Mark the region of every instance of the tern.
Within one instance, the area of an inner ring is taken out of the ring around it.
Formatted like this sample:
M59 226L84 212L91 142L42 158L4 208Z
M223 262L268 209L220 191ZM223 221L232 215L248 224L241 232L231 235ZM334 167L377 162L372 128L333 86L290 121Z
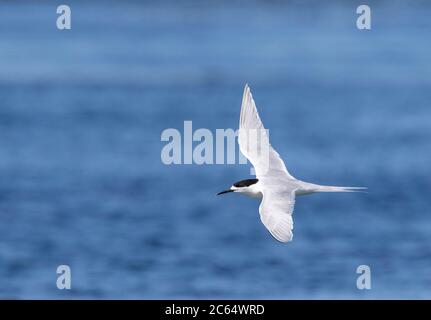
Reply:
M269 142L269 134L264 127L257 110L250 88L247 84L244 89L239 122L238 141L241 153L248 159L253 166L257 178L242 180L235 183L228 189L217 194L218 195L234 192L243 194L250 197L262 199L259 208L260 219L264 225L275 239L284 243L291 241L293 237L293 221L292 217L296 196L305 195L320 192L352 192L367 189L363 187L345 187L320 185L306 182L294 178L288 171L281 157ZM252 132L260 132L260 143L256 142L256 134L252 136Z

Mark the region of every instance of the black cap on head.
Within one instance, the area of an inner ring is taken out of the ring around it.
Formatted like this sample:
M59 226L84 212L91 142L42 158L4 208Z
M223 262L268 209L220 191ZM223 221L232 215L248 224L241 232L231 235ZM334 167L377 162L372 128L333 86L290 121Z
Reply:
M247 187L254 184L258 182L258 179L245 179L247 180L242 180L238 182L234 183L234 186L239 188L243 187Z

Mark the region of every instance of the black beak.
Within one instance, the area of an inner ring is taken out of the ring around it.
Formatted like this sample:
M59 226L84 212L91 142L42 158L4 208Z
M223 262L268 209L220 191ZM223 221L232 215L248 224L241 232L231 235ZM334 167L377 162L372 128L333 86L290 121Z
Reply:
M226 190L218 193L217 195L225 194L226 193L232 192L235 190L228 189L230 190Z

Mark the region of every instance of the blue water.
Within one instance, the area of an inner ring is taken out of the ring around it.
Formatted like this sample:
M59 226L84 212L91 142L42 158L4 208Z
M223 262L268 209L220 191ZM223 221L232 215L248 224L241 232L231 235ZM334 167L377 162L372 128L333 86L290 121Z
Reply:
M315 298L377 299L382 298L431 298L431 141L431 23L428 3L380 2L372 7L372 31L358 31L355 26L357 2L341 1L327 5L256 1L244 5L227 2L161 2L101 2L67 1L72 10L72 31L60 31L55 28L57 3L5 2L0 3L0 298L104 299L109 298L274 298L278 299ZM215 197L216 193L249 176L249 165L164 165L160 159L162 131L167 128L182 129L184 120L193 120L193 128L237 128L242 89L246 81L251 85L262 119L270 131L272 143L285 160L291 173L302 180L331 185L368 186L369 194L321 194L296 199L294 241L286 245L274 241L259 220L257 201L239 196ZM63 264L72 267L72 290L57 290L56 267ZM371 267L372 290L356 289L356 266L364 264Z

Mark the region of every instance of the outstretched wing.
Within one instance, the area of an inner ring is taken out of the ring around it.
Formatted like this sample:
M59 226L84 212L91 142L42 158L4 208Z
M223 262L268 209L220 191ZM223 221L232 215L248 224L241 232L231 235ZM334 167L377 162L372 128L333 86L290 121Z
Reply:
M289 174L283 161L280 156L270 144L268 134L263 125L256 108L249 86L246 84L244 91L241 109L239 126L238 141L242 153L251 163L255 170L256 176L261 176L279 174L287 175L289 178L294 179L294 177ZM255 140L259 137L259 141Z
M295 199L295 192L293 191L289 193L285 192L275 193L277 192L264 192L262 201L259 208L260 217L262 222L276 240L284 243L292 240L293 236L293 223L292 214L294 209Z

